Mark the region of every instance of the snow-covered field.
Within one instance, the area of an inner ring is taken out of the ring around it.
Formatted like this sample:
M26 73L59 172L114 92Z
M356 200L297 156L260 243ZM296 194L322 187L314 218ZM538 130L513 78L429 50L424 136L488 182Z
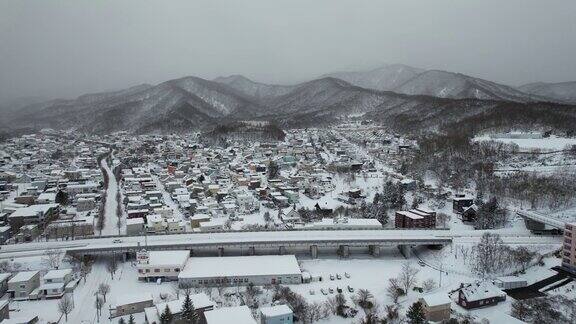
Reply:
M551 151L558 150L562 150L571 145L576 145L576 138L569 138L559 137L552 135L547 138L532 139L514 138L493 138L489 136L485 135L486 136L479 136L474 138L475 141L495 141L510 144L517 144L521 150L532 150L537 149Z

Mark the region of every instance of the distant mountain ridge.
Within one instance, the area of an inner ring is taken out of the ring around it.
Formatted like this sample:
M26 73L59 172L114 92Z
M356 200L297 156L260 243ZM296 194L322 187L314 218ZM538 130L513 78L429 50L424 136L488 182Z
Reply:
M443 98L461 99L470 98L493 100L501 100L522 102L555 100L555 98L528 94L512 87L458 73L436 70L426 70L399 64L392 64L377 69L366 71L339 72L326 75L344 80L354 85L370 89L390 91L412 95L425 95Z
M487 114L481 122L490 124L495 109L527 109L552 109L545 112L553 117L560 113L571 119L573 107L554 103L538 104L531 101L551 101L537 95L528 94L510 87L456 73L433 70L425 71L400 65L391 65L384 69L373 70L369 75L369 79L362 81L362 71L347 79L366 85L394 87L394 90L370 89L336 77L325 77L293 85L270 85L253 81L243 76L237 75L217 78L211 81L192 76L171 80L155 85L145 84L117 91L82 95L75 99L61 99L32 104L13 111L3 121L5 127L11 129L33 128L37 129L46 127L76 130L95 133L107 133L123 130L135 133L162 132L186 132L194 130L208 131L215 126L245 121L271 121L282 127L316 127L338 122L344 118L374 118L393 127L409 128L420 131L432 131L440 129L443 125L481 114ZM506 120L506 111L497 113L500 119ZM384 75L394 79L384 82Z
M533 83L520 86L518 89L524 92L532 95L553 98L559 101L571 103L576 103L576 81L572 81L570 82L548 83L541 82Z
M377 90L392 91L396 88L425 71L424 69L417 68L401 64L391 64L373 70L365 71L339 72L332 73L321 76L322 77L333 77L343 80L360 87Z

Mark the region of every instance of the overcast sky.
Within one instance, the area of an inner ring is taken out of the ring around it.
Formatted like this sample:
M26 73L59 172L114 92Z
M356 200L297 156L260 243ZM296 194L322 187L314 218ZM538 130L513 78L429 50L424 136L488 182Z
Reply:
M221 75L242 74L262 82L293 83L333 71L376 68L386 63L402 63L419 67L449 70L514 85L541 80L551 82L576 80L576 1L572 0L345 0L193 0L171 1L74 0L66 1L36 0L0 0L0 100L23 96L74 97L83 93L121 88L142 83L155 83L187 75L213 78Z

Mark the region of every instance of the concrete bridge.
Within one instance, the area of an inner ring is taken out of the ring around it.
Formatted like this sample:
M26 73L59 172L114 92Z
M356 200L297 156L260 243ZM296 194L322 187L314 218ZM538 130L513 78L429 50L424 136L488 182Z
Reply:
M272 254L294 253L293 251L308 251L313 258L317 258L319 249L330 249L337 252L342 257L348 257L352 249L365 249L374 256L378 256L382 247L398 247L405 257L410 257L410 247L427 245L442 246L453 242L449 231L443 230L323 230L309 231L282 231L198 233L151 236L134 236L96 238L66 241L38 242L3 246L0 254L24 254L51 249L61 249L72 255L83 256L89 255L118 254L130 255L144 248L148 250L164 250L183 249L201 252L212 252L222 256L229 250L238 251L250 255L258 252Z
M525 222L526 228L535 233L554 232L562 233L565 227L565 222L545 215L539 212L527 210L520 210L515 213L523 218Z

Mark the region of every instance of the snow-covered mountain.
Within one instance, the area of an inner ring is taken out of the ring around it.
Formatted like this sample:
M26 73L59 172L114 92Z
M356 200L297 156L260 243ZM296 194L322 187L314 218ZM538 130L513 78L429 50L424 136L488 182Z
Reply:
M274 98L288 93L293 90L296 86L273 85L256 82L240 75L234 75L226 77L219 77L213 80L213 81L224 84L246 95L261 99Z
M366 71L337 72L324 75L323 77L333 77L343 80L360 87L377 90L392 90L421 73L425 71L425 70L401 64L390 64L377 69Z
M546 83L540 82L527 84L519 87L519 90L532 95L552 98L558 101L570 103L576 103L576 80L571 82L551 83Z
M84 95L74 99L60 99L30 105L14 111L3 120L6 129L40 128L47 127L63 129L74 129L96 133L106 133L123 130L131 132L184 132L194 130L208 130L217 125L223 125L241 121L272 121L282 126L297 127L315 127L351 118L374 118L390 126L422 130L439 129L443 125L482 116L478 124L494 125L508 119L507 110L515 110L516 118L530 116L526 112L530 110L546 109L545 117L556 122L564 119L553 114L571 115L576 112L573 106L563 106L552 103L539 105L525 102L534 101L535 95L529 95L509 87L459 74L440 71L424 71L391 91L367 89L333 77L326 77L291 86L266 85L238 76L219 78L217 82L194 77L186 77L169 81L156 85L142 85L118 91ZM491 120L492 116L499 116L497 121Z
M39 127L74 128L92 132L108 132L122 130L137 132L171 129L175 131L187 130L204 126L220 119L233 118L248 118L264 113L264 108L249 98L222 84L194 77L187 77L165 82L155 86L139 86L124 90L107 93L84 95L72 100L59 99L22 108L14 118L14 123Z
M472 98L490 100L501 100L521 102L538 101L549 101L558 98L537 93L527 94L521 89L516 89L512 87L458 73L435 70L426 70L400 64L391 64L378 69L367 71L339 72L325 75L325 76L341 79L357 86L369 89L390 91L412 95L425 95L443 98L451 98L455 99Z
M488 100L500 100L521 102L538 101L547 101L547 98L534 97L512 87L458 73L449 72L437 70L430 70L419 74L395 88L391 91L413 95L425 95L443 98L451 98L455 99L472 98Z

